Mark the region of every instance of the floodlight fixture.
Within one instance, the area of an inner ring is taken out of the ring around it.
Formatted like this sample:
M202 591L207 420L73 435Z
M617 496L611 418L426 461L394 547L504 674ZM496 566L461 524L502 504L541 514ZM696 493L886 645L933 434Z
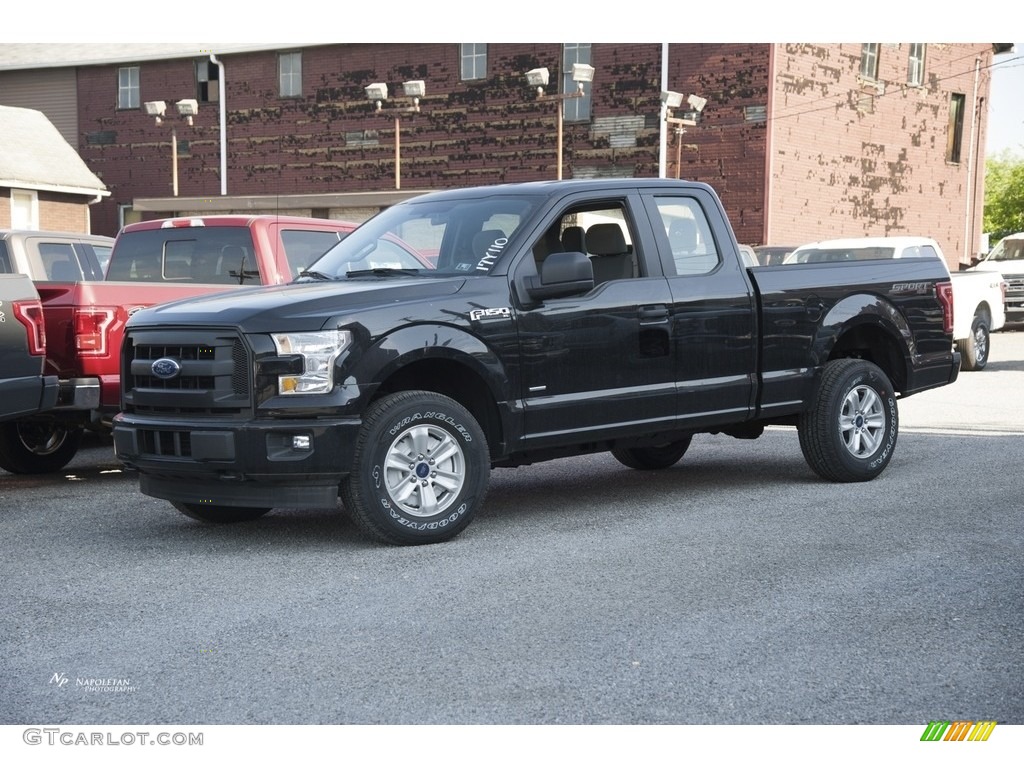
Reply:
M188 117L194 116L198 114L198 101L195 99L184 99L176 102L176 105L178 112L181 116Z
M377 103L378 109L380 108L380 102L387 100L388 96L388 89L386 83L372 83L364 88L368 100Z
M403 92L406 97L419 98L425 96L425 80L411 80L403 83Z
M549 70L545 67L532 69L526 72L526 77L528 85L540 88L541 89L549 84Z
M150 101L144 103L145 113L149 116L155 117L158 124L160 122L166 111L166 101Z
M579 63L574 63L572 69L572 79L576 82L580 84L593 81L595 72L595 68L591 65Z
M680 107L683 102L683 94L675 91L661 91L661 100L667 108L672 109Z
M687 103L695 112L702 112L706 105L708 99L692 94L687 97Z

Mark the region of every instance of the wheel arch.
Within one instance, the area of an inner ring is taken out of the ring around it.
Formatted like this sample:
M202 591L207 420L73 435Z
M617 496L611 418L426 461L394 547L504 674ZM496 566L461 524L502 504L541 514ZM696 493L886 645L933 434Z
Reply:
M417 326L403 329L381 340L376 346L379 353L386 354L389 359L378 371L379 382L371 398L371 402L390 394L408 390L428 390L448 396L470 411L484 432L492 456L502 455L506 428L499 403L509 402L506 370L497 355L480 339L459 329L445 328L442 333L437 326Z
M893 305L875 296L854 296L838 303L832 310L821 325L816 343L818 358L823 362L843 358L857 358L872 362L884 372L897 391L902 391L908 383L908 361L914 354L913 333L906 319Z

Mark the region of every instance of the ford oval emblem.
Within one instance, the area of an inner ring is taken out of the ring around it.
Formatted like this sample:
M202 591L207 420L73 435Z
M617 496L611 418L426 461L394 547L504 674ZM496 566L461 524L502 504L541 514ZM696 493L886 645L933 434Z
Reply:
M179 375L181 369L181 365L177 360L167 357L163 357L153 362L151 368L153 375L162 380L167 380L172 379Z

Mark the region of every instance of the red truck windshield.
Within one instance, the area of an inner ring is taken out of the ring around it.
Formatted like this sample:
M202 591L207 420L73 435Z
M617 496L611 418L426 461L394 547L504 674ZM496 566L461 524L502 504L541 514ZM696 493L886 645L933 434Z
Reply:
M258 262L254 255L253 241L248 227L207 227L169 228L123 232L115 244L106 278L111 281L124 281L243 284L260 284L261 280Z

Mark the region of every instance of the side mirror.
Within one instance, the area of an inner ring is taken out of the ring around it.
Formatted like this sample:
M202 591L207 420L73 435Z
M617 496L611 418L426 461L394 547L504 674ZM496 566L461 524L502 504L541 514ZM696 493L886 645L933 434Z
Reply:
M578 252L551 253L540 265L540 276L529 276L526 281L527 290L532 299L539 300L584 293L594 288L594 280L592 263L585 253Z

